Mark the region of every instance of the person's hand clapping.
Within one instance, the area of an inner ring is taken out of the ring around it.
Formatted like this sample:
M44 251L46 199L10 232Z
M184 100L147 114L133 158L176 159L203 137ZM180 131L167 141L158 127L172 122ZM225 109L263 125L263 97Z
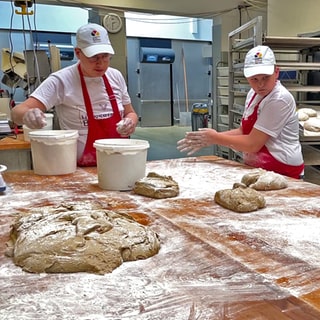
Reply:
M208 147L212 144L211 139L211 134L216 131L215 130L206 128L202 128L198 131L186 132L185 137L177 142L177 149L182 152L187 152L188 155L191 155L195 153L204 147Z
M117 123L117 132L122 136L129 136L134 133L135 129L135 126L133 120L130 118L125 118L123 119Z
M33 129L40 129L47 125L46 119L44 114L40 109L36 108L31 108L33 109L30 109L24 114L23 119L23 124L25 124L28 128Z

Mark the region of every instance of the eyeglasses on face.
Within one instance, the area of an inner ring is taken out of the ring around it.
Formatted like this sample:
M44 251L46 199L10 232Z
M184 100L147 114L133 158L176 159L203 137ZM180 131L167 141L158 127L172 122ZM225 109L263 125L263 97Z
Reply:
M103 54L98 54L91 57L86 57L87 60L92 63L95 63L101 60L104 62L110 61L109 60L111 56L109 53L105 53Z

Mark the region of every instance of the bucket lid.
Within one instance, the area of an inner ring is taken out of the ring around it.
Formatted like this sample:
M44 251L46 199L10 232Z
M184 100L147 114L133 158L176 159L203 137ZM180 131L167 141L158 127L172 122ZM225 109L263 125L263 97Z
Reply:
M149 142L145 140L135 139L99 139L94 142L94 147L101 150L111 150L120 152L125 151L143 150L149 148Z
M77 138L78 136L78 131L76 130L34 130L36 131L31 131L29 134L30 139L44 139L56 141L57 140L64 140L68 139Z

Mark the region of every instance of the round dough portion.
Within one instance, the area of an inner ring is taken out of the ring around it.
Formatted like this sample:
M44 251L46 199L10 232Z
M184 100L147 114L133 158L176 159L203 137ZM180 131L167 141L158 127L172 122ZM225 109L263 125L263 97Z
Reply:
M158 174L154 172L150 172L147 176L135 182L133 189L133 191L137 194L143 195L148 197L160 199L163 198L168 198L177 196L179 193L179 186L177 182L170 176L163 176Z
M160 242L157 234L147 227L140 224L129 216L100 208L68 205L64 205L57 207L45 207L19 216L10 233L11 239L8 243L7 255L12 256L14 263L30 273L56 273L87 272L101 274L109 273L126 261L131 261L148 258L156 254L160 248Z
M250 173L246 174L242 177L241 182L247 186L256 190L264 191L269 190L277 190L282 189L288 187L288 183L286 178L283 176L274 172L260 169L261 170L256 170Z
M309 119L309 118L308 114L304 112L299 110L298 113L298 120L301 121L305 121Z
M299 114L300 112L308 115L308 117L317 117L317 111L315 109L311 108L299 108L298 111Z
M263 196L257 191L251 188L243 187L235 187L237 188L220 190L216 192L214 198L215 202L223 207L231 210L236 212L243 213L255 211L262 208L266 207L266 202Z
M311 118L306 121L305 121L303 125L305 130L315 132L320 132L320 118Z

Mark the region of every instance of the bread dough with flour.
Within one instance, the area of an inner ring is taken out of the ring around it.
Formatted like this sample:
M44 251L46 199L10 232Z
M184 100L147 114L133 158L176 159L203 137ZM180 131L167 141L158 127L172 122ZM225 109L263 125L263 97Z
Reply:
M11 236L6 254L12 257L15 264L21 267L26 271L36 273L56 273L87 272L101 274L109 273L126 261L131 261L148 258L156 254L160 248L160 242L157 234L147 227L140 224L127 215L121 214L95 206L81 203L82 204L67 204L56 207L50 206L33 210L29 213L20 215L12 227Z
M307 115L309 117L317 117L317 111L315 109L311 108L299 108L298 111L298 113L303 113Z
M177 196L179 193L179 186L177 182L173 180L172 176L166 176L160 175L154 172L150 172L147 176L137 181L134 186L133 191L137 194L143 195L148 197L160 199L161 198L168 198Z
M266 202L263 196L257 191L251 188L240 186L236 186L232 189L228 189L220 190L216 192L214 198L215 202L223 207L231 210L237 212L243 213L255 211L262 208L266 207Z
M299 110L298 113L298 120L301 121L305 121L309 119L309 118L308 114L304 112Z
M304 125L304 129L309 131L316 132L320 132L320 118L316 117L318 118L311 118L304 122L303 127Z
M241 182L242 183L247 186L256 190L262 190L260 191L267 190L277 190L285 188L288 186L287 179L283 176L274 172L260 169L258 169L246 174L242 177Z

